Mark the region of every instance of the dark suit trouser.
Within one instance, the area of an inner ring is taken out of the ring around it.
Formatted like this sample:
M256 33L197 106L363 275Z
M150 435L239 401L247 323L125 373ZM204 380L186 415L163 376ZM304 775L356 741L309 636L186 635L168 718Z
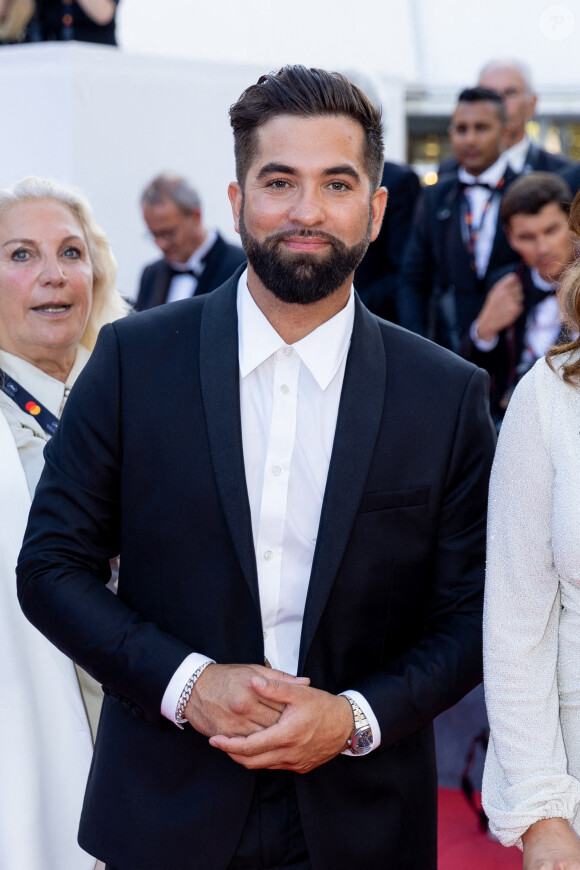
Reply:
M300 818L292 775L286 771L271 771L265 770L258 773L256 787L246 823L234 857L226 870L311 870ZM184 861L183 870L204 870L195 866ZM122 870L107 864L106 870Z

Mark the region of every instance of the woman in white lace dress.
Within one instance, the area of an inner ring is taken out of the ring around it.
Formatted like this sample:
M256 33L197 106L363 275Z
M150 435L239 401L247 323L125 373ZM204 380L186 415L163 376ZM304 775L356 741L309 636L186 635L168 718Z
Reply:
M580 870L580 337L580 263L573 264L560 285L560 300L572 337L567 345L552 349L520 382L513 395L501 430L491 481L488 538L488 560L484 630L485 687L491 733L483 784L483 800L492 831L503 844L523 847L523 870ZM570 225L576 235L580 235L580 198L576 198L571 210Z

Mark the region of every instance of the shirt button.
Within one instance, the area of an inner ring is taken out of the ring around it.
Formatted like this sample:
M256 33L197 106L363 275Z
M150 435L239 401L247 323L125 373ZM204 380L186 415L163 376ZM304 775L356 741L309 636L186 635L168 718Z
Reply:
M288 385L284 384L280 386L280 391L283 395L287 395L289 393L289 389Z
M278 465L274 465L271 470L273 475L277 477L278 476L280 475L282 470L280 466Z
M274 555L272 551L270 550L268 550L264 552L264 559L268 561L272 560Z
M287 346L283 348L283 354L288 357L289 355L290 357L293 353L293 349L291 347Z

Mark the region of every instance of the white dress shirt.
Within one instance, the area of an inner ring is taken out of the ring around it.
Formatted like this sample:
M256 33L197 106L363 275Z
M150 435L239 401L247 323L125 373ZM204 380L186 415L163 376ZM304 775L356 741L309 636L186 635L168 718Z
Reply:
M528 136L524 135L519 141L503 152L503 156L513 171L517 174L521 174L526 166L526 162L531 142Z
M303 617L334 436L346 362L354 320L354 298L352 289L347 305L331 319L291 346L284 342L255 303L247 287L247 272L243 272L238 285L238 319L241 423L245 469L257 566L265 655L271 666L296 675ZM191 675L208 657L192 653L173 675L163 699L161 713L176 723L175 710L182 690ZM374 749L380 744L380 728L368 702L360 693L345 688L346 692L363 710L372 728Z
M172 277L169 288L166 303L177 301L194 296L197 289L198 281L202 274L205 267L203 260L217 240L217 230L209 230L204 241L193 253L186 263L171 263L171 268L179 272L186 273L182 275L177 274ZM190 269L194 274L189 274Z
M469 173L461 166L458 171L459 181L469 185L465 190L472 216L472 229L477 231L474 254L478 278L483 278L487 270L495 236L498 219L501 196L499 192L493 193L485 187L480 187L477 183L484 183L495 188L504 176L507 167L507 163L504 152L496 162L477 177ZM465 244L469 243L469 232L464 219L461 225ZM484 208L489 200L489 206L486 213Z

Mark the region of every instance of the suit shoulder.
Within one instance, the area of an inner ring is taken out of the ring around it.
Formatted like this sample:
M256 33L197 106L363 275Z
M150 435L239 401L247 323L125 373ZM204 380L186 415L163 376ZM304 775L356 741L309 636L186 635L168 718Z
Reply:
M201 295L134 313L114 322L112 326L120 342L136 340L147 340L149 346L156 344L159 338L182 331L189 333L197 329L206 300L206 295Z
M448 384L453 382L466 384L479 369L474 365L451 351L436 344L428 339L395 324L376 318L383 337L387 359L392 363L396 361L407 370L412 379L420 378L422 383L440 383L444 378Z
M383 186L390 187L416 183L419 187L419 180L415 172L407 165L386 161L385 163L381 182Z
M148 276L153 273L158 271L162 268L165 268L165 259L161 258L147 264L143 267L142 274L142 278L147 275Z

